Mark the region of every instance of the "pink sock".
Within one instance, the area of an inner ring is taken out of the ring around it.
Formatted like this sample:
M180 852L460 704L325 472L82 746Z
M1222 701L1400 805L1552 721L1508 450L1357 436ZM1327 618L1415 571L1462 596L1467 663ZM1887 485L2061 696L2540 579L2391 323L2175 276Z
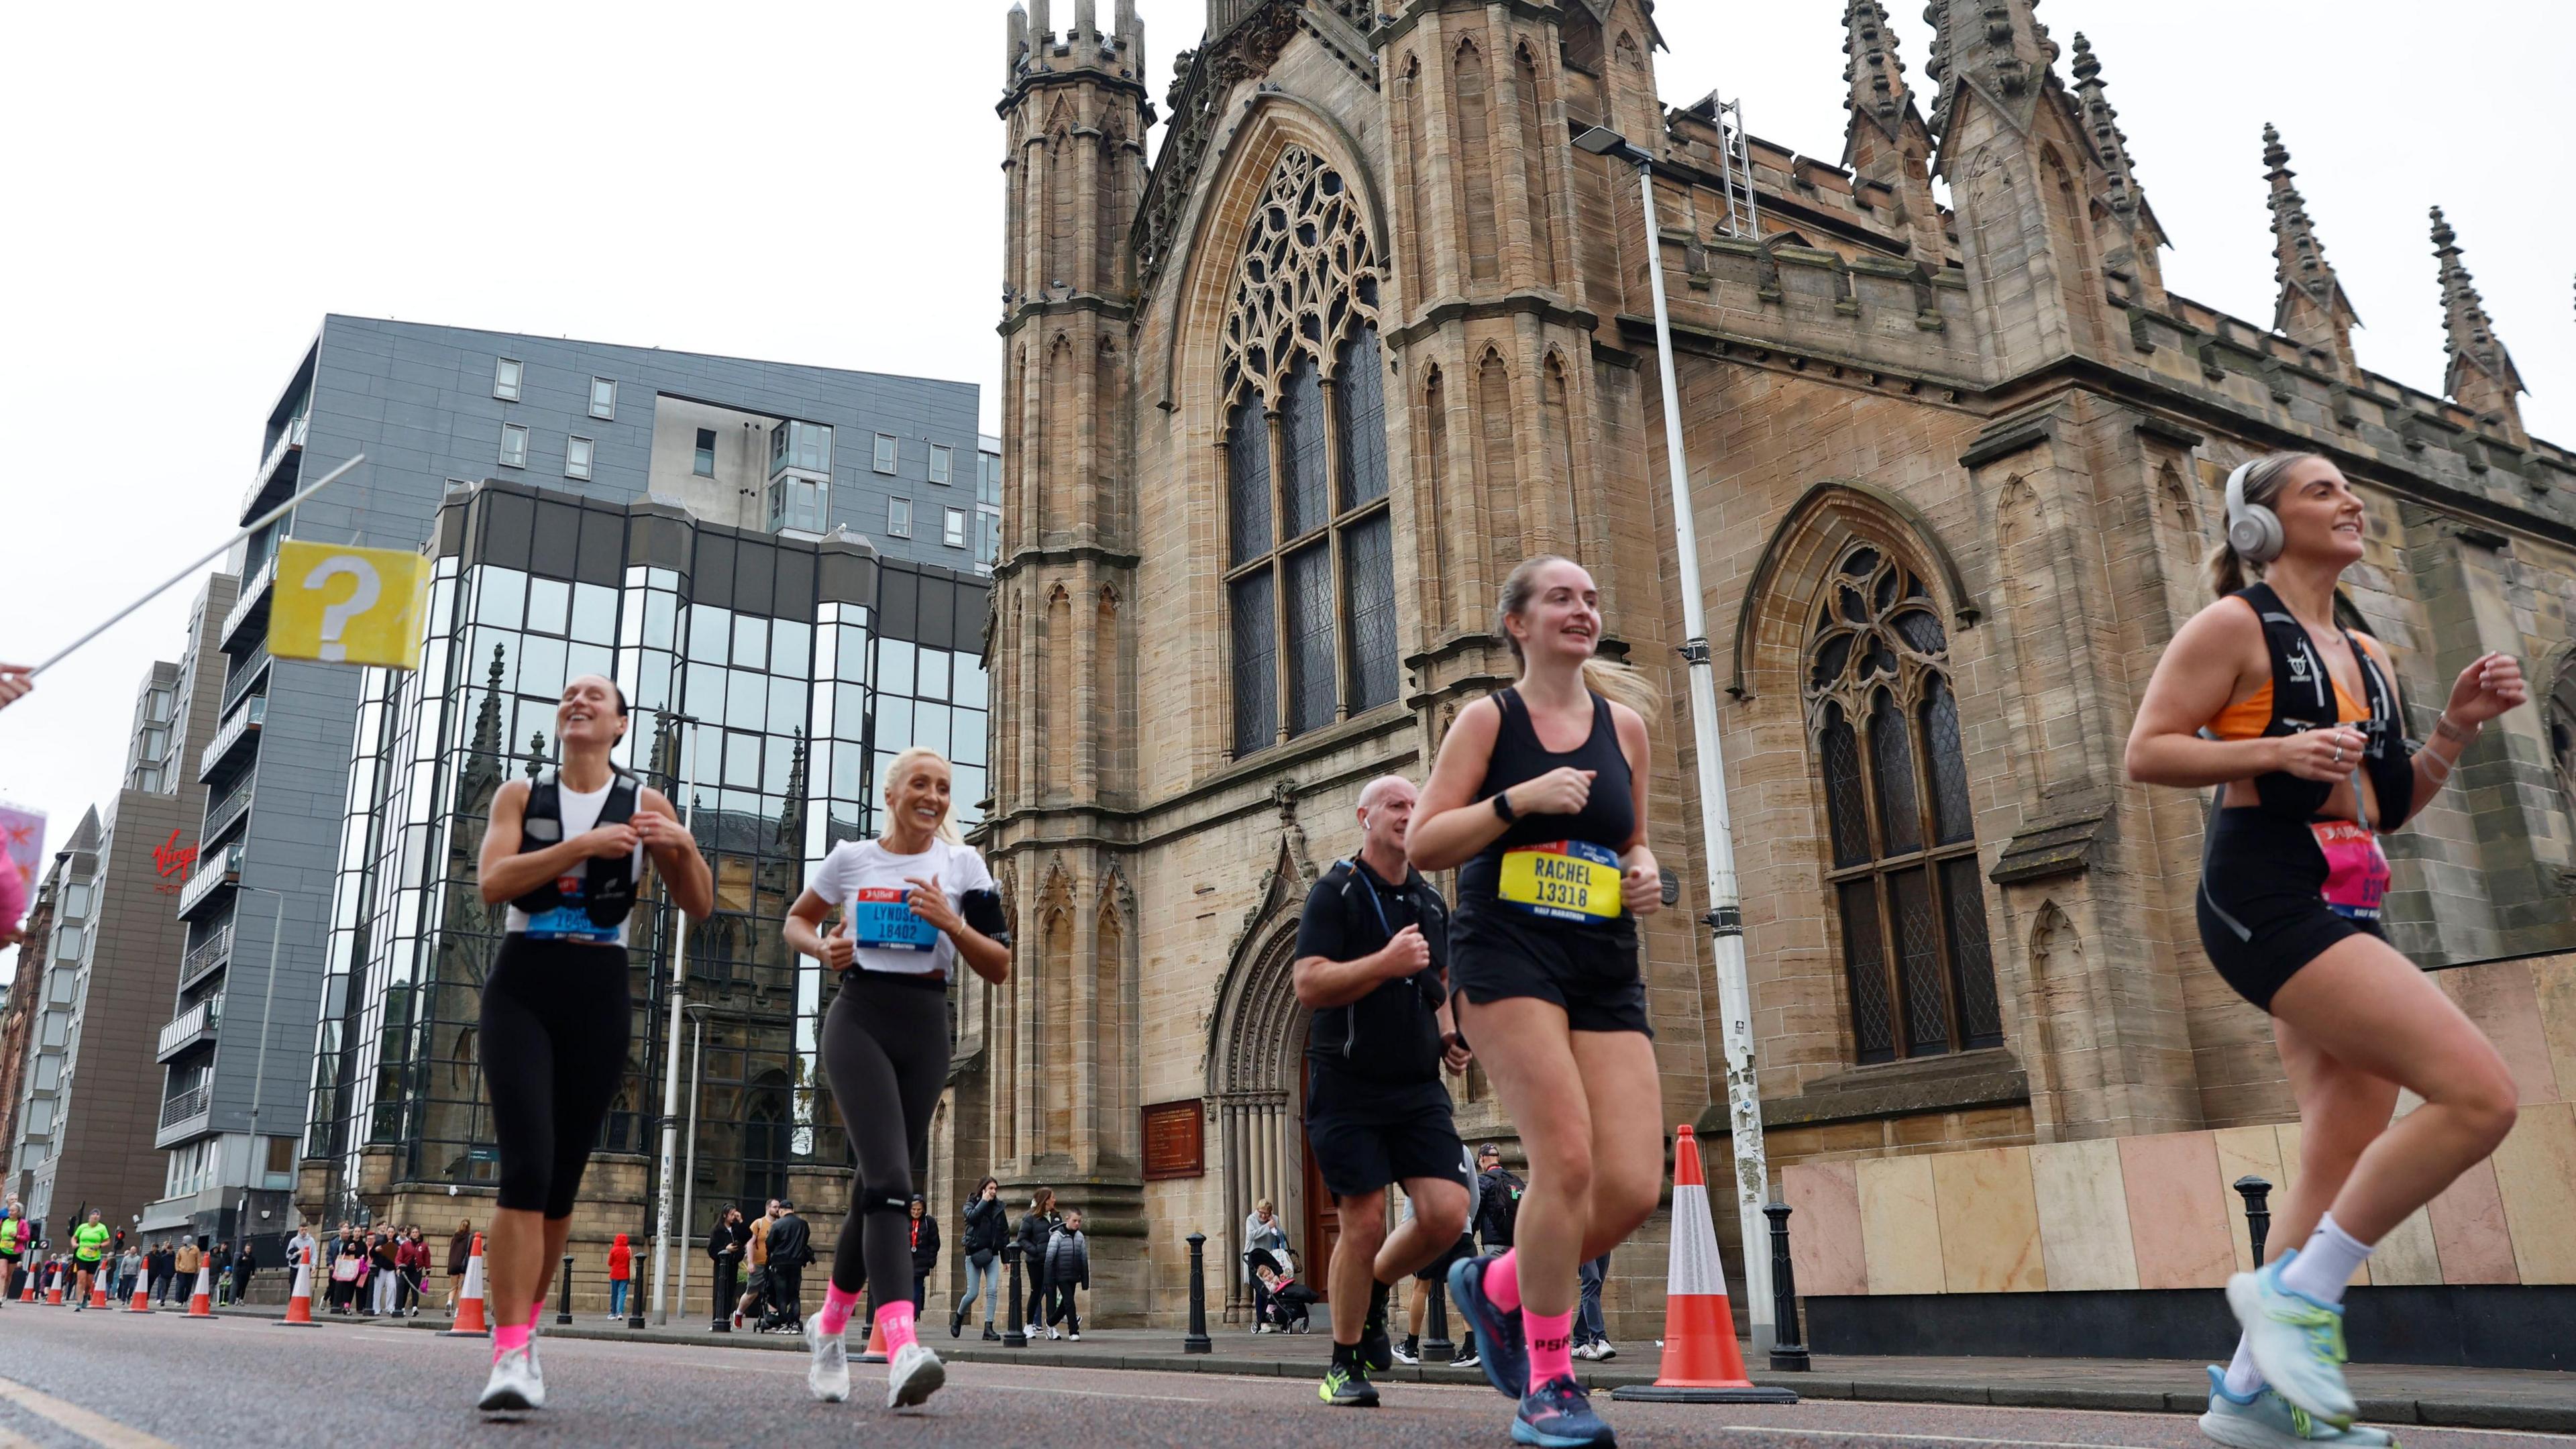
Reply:
M511 1326L497 1325L493 1327L494 1357L496 1363L503 1354L526 1347L530 1339L530 1327L526 1325Z
M1482 1279L1482 1289L1487 1298L1498 1309L1506 1313L1518 1310L1522 1306L1517 1278L1517 1250L1508 1251L1490 1260Z
M1540 1315L1524 1310L1523 1321L1529 1355L1530 1389L1534 1390L1553 1379L1572 1376L1570 1351L1572 1311L1551 1315Z
M912 1304L907 1299L885 1304L877 1309L874 1321L883 1334L889 1357L916 1342L914 1311Z
M860 1301L858 1293L845 1291L835 1286L828 1286L825 1302L819 1314L819 1331L826 1336L837 1336L844 1332Z

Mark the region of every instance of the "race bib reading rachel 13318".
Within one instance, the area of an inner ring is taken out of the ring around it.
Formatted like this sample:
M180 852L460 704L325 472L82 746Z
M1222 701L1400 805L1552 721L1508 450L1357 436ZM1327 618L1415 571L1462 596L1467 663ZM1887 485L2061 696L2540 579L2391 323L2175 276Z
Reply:
M1622 909L1622 874L1615 853L1589 842L1564 841L1510 849L1503 855L1498 894L1503 901L1540 916L1572 921L1606 920L1618 917Z
M865 948L930 952L936 948L939 932L930 922L911 910L908 902L909 888L896 887L865 887L857 890L848 911L851 933L855 944Z

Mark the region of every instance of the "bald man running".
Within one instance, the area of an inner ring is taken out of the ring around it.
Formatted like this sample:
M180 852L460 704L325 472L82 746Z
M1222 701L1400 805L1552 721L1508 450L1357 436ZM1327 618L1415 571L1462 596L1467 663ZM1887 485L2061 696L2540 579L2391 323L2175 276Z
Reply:
M1333 865L1310 892L1301 917L1292 976L1298 1001L1311 1009L1305 1118L1309 1149L1339 1214L1340 1237L1327 1278L1335 1343L1319 1396L1327 1405L1375 1406L1379 1396L1368 1375L1393 1365L1385 1313L1390 1286L1448 1252L1462 1232L1470 1193L1441 1068L1463 1073L1470 1054L1455 1029L1446 989L1447 909L1438 892L1406 862L1405 841L1418 791L1402 777L1386 775L1364 786L1356 808L1364 839L1357 854ZM1388 1233L1386 1188L1400 1182L1413 1206L1413 1217Z

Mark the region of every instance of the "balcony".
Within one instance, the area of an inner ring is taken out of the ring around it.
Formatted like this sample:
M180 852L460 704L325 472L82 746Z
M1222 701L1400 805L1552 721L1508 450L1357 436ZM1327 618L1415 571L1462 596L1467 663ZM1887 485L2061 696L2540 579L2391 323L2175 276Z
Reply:
M224 620L218 635L218 647L231 651L242 632L255 625L264 627L274 590L277 562L273 555L259 570L244 579L236 602Z
M246 816L251 805L257 771L246 771L225 797L209 808L204 819L199 842L200 853L211 850L225 838L228 832Z
M202 784L231 763L237 755L247 755L249 746L255 742L264 721L265 695L250 697L245 707L232 713L201 753L197 778Z
M234 927L227 923L200 945L190 950L184 958L178 988L182 993L228 962L234 940Z
M300 460L309 429L309 417L298 417L290 422L262 463L243 499L238 521L245 523L292 492L300 473Z
M220 854L200 857L190 878L180 892L177 913L178 919L189 920L201 915L209 904L219 898L228 898L233 887L237 886L245 848L237 842L224 848Z
M165 1100L159 1120L159 1131L166 1134L179 1125L207 1115L211 1101L211 1082ZM156 1146L168 1146L167 1142L156 1140Z
M264 642L237 660L227 677L221 709L228 713L237 701L257 682L264 677L272 661Z
M211 1043L217 1034L222 1014L222 996L214 996L198 1003L171 1020L160 1030L155 1061L165 1062L201 1044Z

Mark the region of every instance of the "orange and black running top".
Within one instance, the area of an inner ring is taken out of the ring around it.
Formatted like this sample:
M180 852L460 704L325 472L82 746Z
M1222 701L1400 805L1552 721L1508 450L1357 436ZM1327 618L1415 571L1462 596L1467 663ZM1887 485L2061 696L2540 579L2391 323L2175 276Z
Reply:
M2412 759L2417 744L2404 736L2401 703L2395 688L2349 629L2343 631L2362 672L2367 703L2354 700L2331 675L2316 652L2306 630L2267 584L2257 583L2231 596L2248 604L2262 621L2272 678L2248 698L2227 707L2204 730L2211 738L2225 740L2284 736L2340 724L2358 725L2367 741L2353 772L2356 780L2366 771L2380 806L2382 832L2404 820L2414 787ZM2283 770L2254 777L2263 811L2302 821L2314 819L2332 794L2332 783L2304 780Z

